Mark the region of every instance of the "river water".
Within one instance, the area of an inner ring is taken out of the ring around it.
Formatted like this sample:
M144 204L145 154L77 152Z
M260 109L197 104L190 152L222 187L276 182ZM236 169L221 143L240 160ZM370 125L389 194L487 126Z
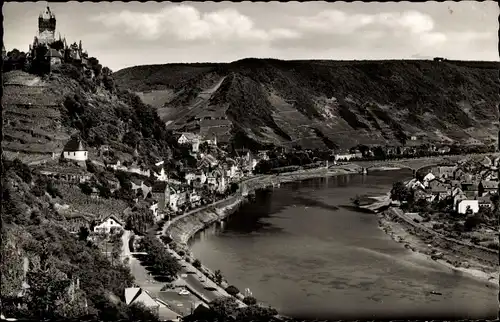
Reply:
M495 318L498 312L498 289L437 263L420 259L400 244L395 242L378 228L377 215L357 211L349 207L350 199L358 195L366 194L381 195L390 190L393 181L411 178L411 172L402 170L373 173L366 176L358 175L347 175L282 184L280 188L257 192L255 202L246 204L222 225L215 225L196 235L191 242L192 251L195 257L213 270L220 269L227 280L242 291L248 287L256 298L274 307L283 314L296 317L331 318L343 319L352 318L364 319L369 318ZM430 291L438 291L443 295L433 295Z

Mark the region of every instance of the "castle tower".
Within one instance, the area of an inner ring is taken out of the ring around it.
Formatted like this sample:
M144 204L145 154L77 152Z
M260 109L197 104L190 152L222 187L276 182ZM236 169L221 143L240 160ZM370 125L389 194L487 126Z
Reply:
M55 15L51 11L49 7L47 6L44 12L40 13L38 21L39 32L38 30L39 38L39 42L45 44L49 44L54 42L55 38L56 20Z

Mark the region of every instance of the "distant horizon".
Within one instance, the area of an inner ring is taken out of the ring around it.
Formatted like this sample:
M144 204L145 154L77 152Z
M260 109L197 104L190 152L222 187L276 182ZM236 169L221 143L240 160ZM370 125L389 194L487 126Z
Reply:
M146 64L130 66L122 68L112 72L117 72L125 69L143 66L153 66L176 65L187 65L220 64L229 64L233 63L247 59L266 60L273 60L293 62L294 61L325 61L348 62L352 62L356 61L361 62L368 62L391 61L433 61L434 58L442 58L447 61L462 62L472 62L495 63L500 63L500 61L486 60L462 60L450 59L443 57L436 56L436 57L424 59L424 58L393 59L344 59L340 60L330 59L291 59L269 58L263 58L249 57L227 62L173 62L153 64Z
M229 63L250 57L262 59L272 57L279 60L431 60L436 56L458 61L498 61L498 22L499 8L495 2L414 2L383 3L271 2L216 2L148 3L131 2L95 3L85 2L47 3L57 18L56 37L60 33L70 43L82 41L84 48L103 65L115 71L134 66L209 62L214 63ZM15 48L26 53L38 31L38 14L45 9L46 2L25 3L5 2L4 7L4 48L11 50Z

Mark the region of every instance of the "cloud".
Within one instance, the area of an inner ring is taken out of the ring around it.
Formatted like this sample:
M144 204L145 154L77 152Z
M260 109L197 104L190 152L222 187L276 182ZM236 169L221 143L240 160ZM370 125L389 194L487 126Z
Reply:
M374 14L348 14L339 10L325 10L313 16L307 17L299 17L298 26L301 29L316 32L320 32L338 34L344 34L367 28L375 28L394 29L405 32L417 33L422 33L430 31L434 29L434 23L431 17L416 11L409 11L401 13L390 12Z
M167 6L155 13L133 12L126 10L114 13L103 13L92 19L101 23L108 28L114 28L118 31L120 30L126 33L149 41L161 39L165 37L172 37L176 40L183 41L189 41L206 40L214 42L223 41L233 41L237 40L266 42L278 39L288 39L300 37L298 32L287 29L271 29L267 30L256 28L252 20L234 9L225 9L201 14L196 8L186 5L177 5L175 6Z
M448 38L446 34L435 30L435 23L431 16L414 10L399 12L382 12L370 14L364 13L350 13L340 10L324 10L316 14L308 16L303 15L297 17L297 22L293 30L303 35L301 38L281 39L274 44L292 48L305 46L318 49L338 48L342 46L361 49L377 47L391 48L395 50L399 47L408 47L416 51L423 50L427 48L438 47L447 42Z

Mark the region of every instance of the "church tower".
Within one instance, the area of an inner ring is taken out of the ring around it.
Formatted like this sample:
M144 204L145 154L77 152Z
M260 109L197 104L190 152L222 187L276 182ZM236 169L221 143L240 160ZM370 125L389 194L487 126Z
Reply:
M55 16L51 11L49 7L47 6L44 12L40 13L38 21L39 33L38 41L43 44L50 44L54 42L55 38L56 20Z

